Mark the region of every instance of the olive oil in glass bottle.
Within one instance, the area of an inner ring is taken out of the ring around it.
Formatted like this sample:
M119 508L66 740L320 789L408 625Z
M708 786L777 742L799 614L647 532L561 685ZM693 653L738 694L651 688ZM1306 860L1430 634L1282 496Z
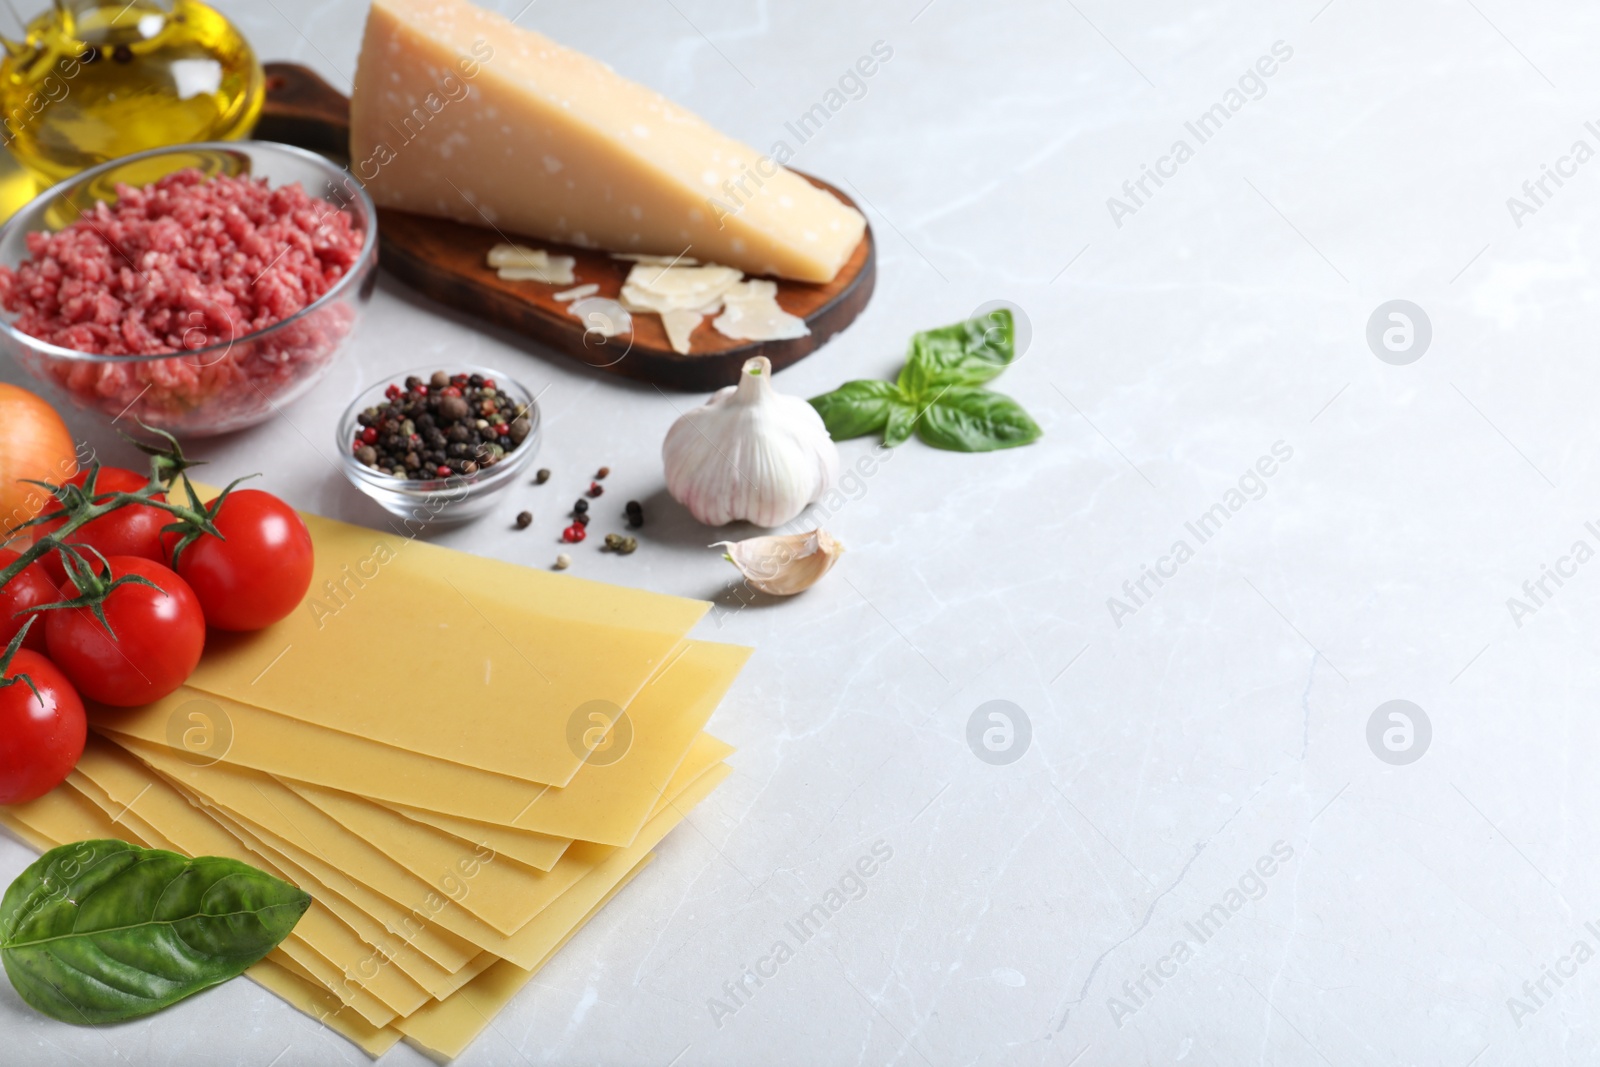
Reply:
M248 43L224 16L197 0L134 0L130 3L89 0L55 0L53 8L28 22L19 39L4 38L5 56L0 62L0 140L22 164L50 183L104 161L147 149L189 142L238 139L249 136L265 98L261 66Z

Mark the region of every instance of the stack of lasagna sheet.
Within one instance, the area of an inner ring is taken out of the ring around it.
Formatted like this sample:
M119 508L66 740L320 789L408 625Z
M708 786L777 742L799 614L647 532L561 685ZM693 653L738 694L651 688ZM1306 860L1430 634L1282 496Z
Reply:
M727 775L730 748L702 730L748 656L748 650L686 638L709 605L555 575L454 552L416 541L306 515L317 550L317 577L302 609L268 631L246 635L211 634L205 658L186 686L160 702L136 709L92 708L90 745L68 783L33 804L0 809L0 821L40 850L76 840L116 837L189 855L219 855L246 861L310 892L316 901L283 946L249 972L255 980L377 1057L403 1039L439 1059L456 1057L548 960L651 860L653 848Z

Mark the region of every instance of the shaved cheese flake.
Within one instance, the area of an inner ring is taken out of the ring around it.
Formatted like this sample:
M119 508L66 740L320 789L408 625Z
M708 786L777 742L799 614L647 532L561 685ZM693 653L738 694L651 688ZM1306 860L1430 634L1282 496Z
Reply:
M569 313L576 317L586 325L586 334L592 332L603 338L609 338L632 332L633 327L631 315L623 306L612 300L598 297L589 297L575 301L569 309Z
M702 313L694 310L675 310L662 311L661 318L672 349L679 354L690 354L691 334L703 321Z
M750 279L730 288L724 294L727 301L775 301L778 289L776 282L765 279Z
M542 249L536 249L509 243L501 243L493 247L488 254L488 265L492 268L541 268L548 265L550 258L548 252Z
M600 285L591 283L553 294L553 299L559 302L563 302L580 299L591 296L599 292Z
M776 302L776 283L758 279L741 284L724 294L725 311L713 321L714 328L732 340L767 341L787 340L807 336L810 332L804 320L782 310Z
M622 305L636 312L643 311L659 313L676 310L695 310L720 301L720 294L689 293L672 296L664 295L626 283L620 293Z
M631 268L626 284L643 291L678 300L692 299L694 303L686 303L678 305L686 308L703 304L721 294L740 281L743 276L737 269L716 265L692 266L663 266L640 263Z
M500 279L510 281L535 281L548 284L571 285L576 281L574 270L576 261L573 257L563 256L549 256L545 265L530 267L502 267L498 272Z

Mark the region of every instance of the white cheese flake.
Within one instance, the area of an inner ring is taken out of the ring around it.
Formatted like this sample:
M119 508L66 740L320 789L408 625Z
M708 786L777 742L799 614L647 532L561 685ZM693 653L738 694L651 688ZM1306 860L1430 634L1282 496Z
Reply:
M591 296L599 292L600 286L594 282L553 294L553 299L559 302L578 300Z
M667 266L650 263L637 263L630 271L624 287L624 294L628 300L653 310L692 309L710 303L739 282L743 275L738 269L712 264L693 266Z
M603 338L609 338L632 332L632 318L628 311L616 302L602 297L588 297L574 302L568 311L586 325L586 334L592 332Z
M670 345L676 353L688 355L691 350L691 336L694 330L699 327L703 320L702 314L696 310L675 309L662 312L661 317Z
M734 340L761 341L789 340L809 335L809 329L804 320L784 311L776 302L777 284L769 280L755 279L738 284L723 294L724 312L713 321L714 329Z
M500 243L491 248L488 254L488 265L493 268L542 268L549 264L549 256L547 251L509 243Z
M488 255L488 264L497 270L500 278L507 281L535 281L547 284L570 285L576 280L574 272L576 260L569 256L551 256L547 251L503 242L491 249Z

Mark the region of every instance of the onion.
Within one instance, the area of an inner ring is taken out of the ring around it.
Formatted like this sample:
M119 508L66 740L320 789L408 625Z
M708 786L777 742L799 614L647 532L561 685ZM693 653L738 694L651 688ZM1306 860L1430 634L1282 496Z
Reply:
M25 484L28 479L60 485L77 473L77 454L71 434L58 414L48 403L33 393L13 385L0 383L0 532L8 534L21 524L36 516L52 499L40 486Z

